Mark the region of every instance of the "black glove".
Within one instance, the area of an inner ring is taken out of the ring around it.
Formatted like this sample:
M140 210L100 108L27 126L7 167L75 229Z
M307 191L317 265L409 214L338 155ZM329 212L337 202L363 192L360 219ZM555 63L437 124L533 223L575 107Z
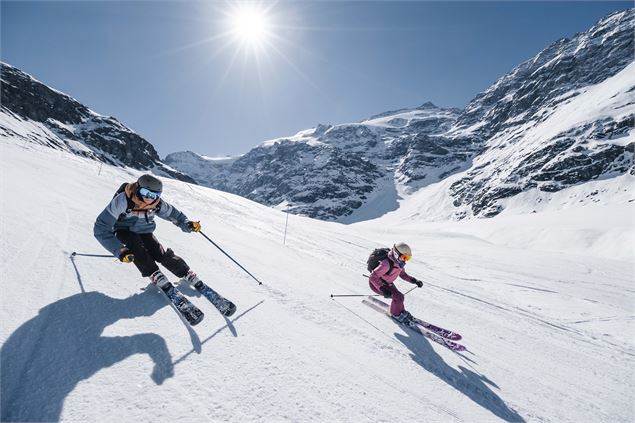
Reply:
M382 293L385 299L386 298L390 298L392 297L392 293L390 289L387 284L385 284L380 287L381 294Z
M415 278L413 278L413 282L412 283L417 285L420 289L421 287L422 289L423 283L422 281Z
M122 247L119 253L119 257L118 257L120 261L126 263L130 263L134 261L134 255L131 250L130 250L126 247Z

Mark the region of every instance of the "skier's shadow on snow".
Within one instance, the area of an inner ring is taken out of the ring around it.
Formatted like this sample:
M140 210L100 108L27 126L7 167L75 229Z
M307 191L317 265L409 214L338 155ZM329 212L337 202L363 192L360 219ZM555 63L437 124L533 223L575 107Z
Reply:
M97 292L80 293L57 301L41 309L38 315L20 326L7 340L0 351L0 409L1 421L59 421L65 398L79 382L88 379L98 371L109 367L135 354L148 354L155 364L150 376L157 385L173 375L173 365L165 340L157 334L146 333L129 336L102 336L103 330L119 320L151 315L166 305L163 299L146 291L124 299L116 299Z
M509 408L501 398L493 392L489 385L497 386L487 378L461 366L458 370L446 364L441 356L436 353L430 342L419 335L406 336L402 334L396 333L396 338L412 351L411 357L414 361L425 369L468 397L473 401L502 419L509 422L526 422L515 410Z

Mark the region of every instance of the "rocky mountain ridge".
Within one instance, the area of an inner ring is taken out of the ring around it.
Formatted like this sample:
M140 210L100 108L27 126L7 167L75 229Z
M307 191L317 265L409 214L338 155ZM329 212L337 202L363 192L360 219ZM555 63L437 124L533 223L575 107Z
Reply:
M11 137L57 149L65 150L80 155L117 166L127 166L138 169L151 170L159 174L194 183L192 178L162 163L158 154L152 144L114 118L97 114L71 97L49 87L22 71L6 63L0 63L2 104L0 110L0 137Z

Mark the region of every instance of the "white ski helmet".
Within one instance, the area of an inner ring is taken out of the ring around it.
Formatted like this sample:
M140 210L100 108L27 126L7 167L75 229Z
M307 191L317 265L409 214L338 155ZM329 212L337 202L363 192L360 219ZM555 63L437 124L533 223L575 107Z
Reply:
M393 254L395 258L401 261L405 261L409 260L412 256L412 253L411 248L407 244L403 242L400 242L393 245ZM406 256L408 258L405 260L401 260L400 257L402 256Z

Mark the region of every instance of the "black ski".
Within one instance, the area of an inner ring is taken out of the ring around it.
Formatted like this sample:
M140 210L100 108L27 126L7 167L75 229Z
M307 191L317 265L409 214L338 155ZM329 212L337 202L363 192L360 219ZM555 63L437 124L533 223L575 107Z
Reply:
M204 314L201 310L192 303L175 287L170 283L159 289L165 293L165 294L177 310L190 325L194 326L202 321Z
M229 317L235 313L236 307L234 303L229 300L225 298L203 282L199 280L199 281L194 284L194 288L198 291L216 307L220 313L227 317Z

